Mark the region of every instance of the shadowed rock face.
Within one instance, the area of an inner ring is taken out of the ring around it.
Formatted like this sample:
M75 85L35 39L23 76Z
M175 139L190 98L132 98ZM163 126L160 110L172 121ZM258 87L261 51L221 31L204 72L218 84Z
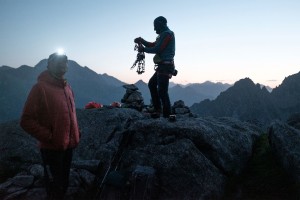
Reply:
M129 171L138 165L154 167L158 181L157 186L159 194L155 199L202 199L221 198L228 178L240 174L246 166L251 156L254 143L261 133L260 129L253 125L230 118L194 118L187 115L178 115L176 122L169 122L166 118L152 119L147 115L133 109L119 108L101 108L103 109L76 110L82 135L80 143L74 153L73 164L68 195L74 197L85 196L94 179L97 165L100 160L103 164L109 161L118 147L122 136L129 135L130 139L125 149L120 166ZM14 165L15 171L23 171L17 176L0 185L0 197L12 195L24 198L39 199L35 196L45 196L41 179L43 175L39 153L35 140L22 131L16 122L0 124L0 134L1 138L0 145L1 152L0 157L1 171L10 170L9 165ZM19 189L14 191L17 184ZM22 184L18 184L22 180Z
M300 130L293 127L283 122L276 121L271 124L269 131L269 141L273 151L280 163L293 181L298 185L299 191L300 196ZM297 128L299 128L300 119L298 115L298 123L296 123L296 117L289 121L292 124Z

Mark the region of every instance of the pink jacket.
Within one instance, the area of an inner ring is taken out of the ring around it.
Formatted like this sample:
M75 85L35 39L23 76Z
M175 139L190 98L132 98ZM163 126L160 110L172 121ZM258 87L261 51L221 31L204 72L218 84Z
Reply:
M64 150L68 148L75 148L79 142L79 131L74 100L74 96L71 87L63 80L57 80L51 76L48 70L46 70L39 75L37 83L32 88L25 104L20 124L23 129L38 140L40 144L38 145L42 148L57 150Z

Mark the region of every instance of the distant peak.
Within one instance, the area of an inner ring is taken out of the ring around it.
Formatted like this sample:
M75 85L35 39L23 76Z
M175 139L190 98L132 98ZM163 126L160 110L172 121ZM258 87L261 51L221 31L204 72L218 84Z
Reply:
M147 84L141 79L139 80L134 84Z
M22 65L18 68L27 68L31 66L26 65Z
M2 71L14 69L14 68L4 65L0 67L1 72Z
M22 70L32 69L33 68L27 65L22 65L17 69Z
M173 88L183 88L180 84L176 84Z
M114 78L114 77L106 73L104 73L102 74L100 75L106 77L110 78Z
M255 86L254 82L249 78L247 77L243 79L241 79L234 84L234 86Z
M72 60L68 60L69 63L73 63L79 66L80 66L76 61Z
M215 84L211 81L206 81L201 84L209 85L213 84Z
M47 59L43 59L39 62L37 62L39 63L34 66L37 68L45 68L46 70L47 63Z

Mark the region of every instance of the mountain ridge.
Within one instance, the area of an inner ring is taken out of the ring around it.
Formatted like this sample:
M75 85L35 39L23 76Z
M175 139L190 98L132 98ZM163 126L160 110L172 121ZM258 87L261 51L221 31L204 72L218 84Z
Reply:
M75 94L76 107L83 108L89 101L95 101L105 105L110 105L112 102L121 100L126 91L122 86L127 83L121 81L116 78L105 73L99 74L87 67L86 66L82 67L75 61L69 59L69 64L68 73L66 73L65 77L73 89ZM0 66L0 90L2 94L0 100L0 123L10 120L18 119L20 117L22 109L31 88L36 82L39 74L44 70L46 70L47 64L47 59L42 59L33 67L27 65L23 65L18 68L14 68L7 66ZM189 89L190 85L186 88L170 88L170 95L171 103L179 100L183 100L187 106L191 106L194 102L199 102L206 98L213 99L218 95L211 95L199 92L198 90L202 90L204 88ZM135 83L142 95L144 99L145 104L150 104L150 93L147 85L148 84L140 80ZM229 86L225 85L225 87L220 89L208 88L207 91L211 91L218 90L213 93L217 94Z
M243 120L256 120L264 124L267 124L276 119L281 120L286 120L291 115L300 111L300 72L289 76L288 75L280 85L269 92L266 87L263 87L259 84L254 84L250 78L245 78L238 81L231 87L224 91L214 100L205 100L199 103L196 103L191 106L191 111L198 114L199 116L234 117Z

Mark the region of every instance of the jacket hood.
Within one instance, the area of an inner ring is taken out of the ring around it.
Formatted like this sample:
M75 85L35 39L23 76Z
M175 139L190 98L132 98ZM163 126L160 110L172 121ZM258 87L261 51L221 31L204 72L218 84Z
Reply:
M55 78L51 75L49 70L46 70L44 71L39 75L37 80L39 81L37 82L44 82L54 85L62 87L64 87L66 84L67 83L65 79L57 79Z

